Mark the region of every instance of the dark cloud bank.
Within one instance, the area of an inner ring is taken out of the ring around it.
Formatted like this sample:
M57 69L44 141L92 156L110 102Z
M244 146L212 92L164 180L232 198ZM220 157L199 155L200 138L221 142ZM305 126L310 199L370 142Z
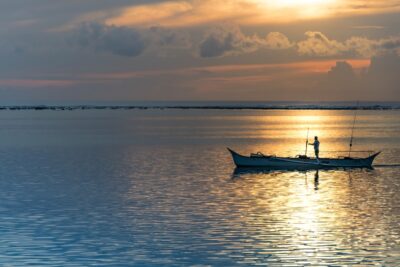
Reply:
M393 52L389 52L384 54L372 57L369 67L363 70L356 72L348 62L344 61L340 61L336 63L318 85L319 89L319 92L323 91L325 96L329 98L337 98L346 99L346 96L351 96L355 99L359 98L360 99L393 100L398 101L400 98L400 77L399 73L400 67L400 56ZM318 88L314 88L318 91Z
M109 26L97 23L83 23L78 28L73 31L71 41L82 47L95 49L96 50L109 52L121 56L135 57L141 54L145 48L145 42L141 33L132 28Z

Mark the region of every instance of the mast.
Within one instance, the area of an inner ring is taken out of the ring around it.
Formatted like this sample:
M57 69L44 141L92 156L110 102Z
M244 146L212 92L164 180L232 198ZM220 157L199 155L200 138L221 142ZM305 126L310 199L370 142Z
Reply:
M308 144L309 132L309 128L308 126L307 132L307 136L305 148L305 156L307 157Z
M349 152L348 157L350 157L353 144L354 134L355 125L357 117L357 113L359 104L359 102L357 102L356 111L355 109L353 124L352 128L350 141L349 148Z

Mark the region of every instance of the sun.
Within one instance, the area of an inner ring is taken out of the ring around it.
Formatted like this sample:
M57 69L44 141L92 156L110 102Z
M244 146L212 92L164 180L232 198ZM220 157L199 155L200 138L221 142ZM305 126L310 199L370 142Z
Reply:
M280 15L282 20L286 20L301 19L305 19L318 18L325 17L331 15L334 6L338 4L339 0L281 0L277 1L271 0L254 0L258 2L259 6L265 8L266 11L274 12L272 13Z
M284 7L303 8L313 8L317 7L326 6L332 2L332 0L281 0L277 1L273 1L274 3L272 4L278 7Z

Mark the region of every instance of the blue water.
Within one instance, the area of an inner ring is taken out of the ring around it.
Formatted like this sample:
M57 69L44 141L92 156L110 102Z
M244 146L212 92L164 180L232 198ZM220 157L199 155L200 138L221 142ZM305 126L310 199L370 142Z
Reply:
M382 150L375 169L312 171L308 172L288 171L235 172L229 155L225 148L229 146L244 154L259 151L289 155L303 153L306 129L310 126L310 136L320 136L322 150L346 150L353 117L353 111L312 111L146 110L79 110L73 111L0 111L0 214L0 266L246 266L253 265L276 266L377 266L398 266L400 261L400 167L391 165L400 163L400 111L360 111L356 126L355 150Z

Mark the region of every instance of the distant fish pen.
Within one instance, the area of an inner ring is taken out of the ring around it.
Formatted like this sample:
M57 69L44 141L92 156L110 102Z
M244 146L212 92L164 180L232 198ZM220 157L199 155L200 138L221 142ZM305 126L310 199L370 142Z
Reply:
M161 109L159 110L168 109L179 109L186 110L190 109L219 110L358 110L400 110L400 103L395 105L361 105L357 106L327 105L253 105L183 105L164 105L166 106L159 105L155 106L149 105L148 106L144 105L70 105L72 106L64 105L24 105L0 106L0 110L57 110L61 111L65 110L69 111L78 110L130 110Z

